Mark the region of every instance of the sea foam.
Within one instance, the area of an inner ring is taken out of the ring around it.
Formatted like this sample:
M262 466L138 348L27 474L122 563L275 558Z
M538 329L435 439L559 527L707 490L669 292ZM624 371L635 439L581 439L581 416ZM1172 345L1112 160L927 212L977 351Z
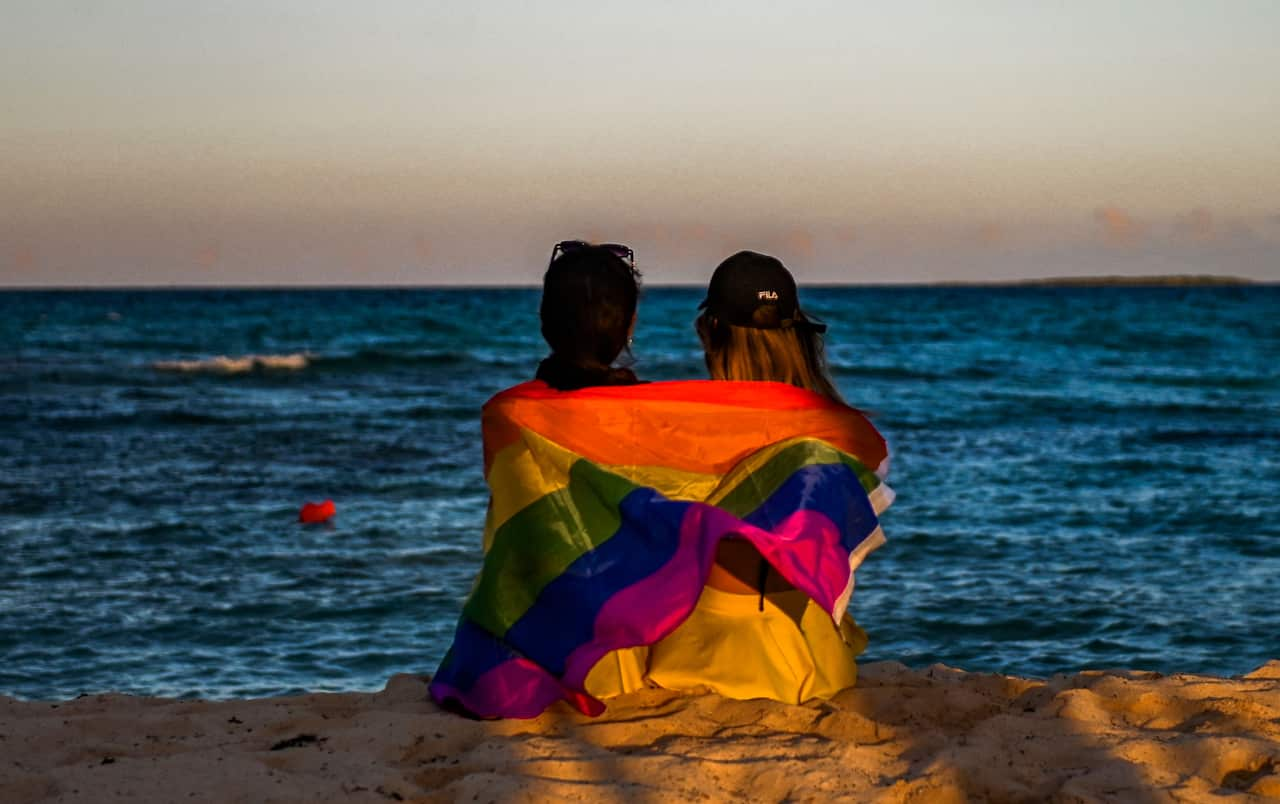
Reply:
M188 360L156 361L151 366L160 371L192 373L238 374L259 370L282 371L295 371L307 368L310 364L312 356L306 353L292 353L281 355L259 355L229 356L221 355L208 358Z

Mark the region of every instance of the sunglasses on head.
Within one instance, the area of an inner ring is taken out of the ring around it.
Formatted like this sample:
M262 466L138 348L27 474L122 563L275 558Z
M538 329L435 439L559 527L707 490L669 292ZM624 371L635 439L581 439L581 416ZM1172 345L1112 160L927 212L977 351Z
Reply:
M568 254L572 252L593 248L605 250L623 260L631 269L635 267L633 250L625 245L613 243L595 244L580 240L560 241L555 245L551 257L552 263L561 254Z

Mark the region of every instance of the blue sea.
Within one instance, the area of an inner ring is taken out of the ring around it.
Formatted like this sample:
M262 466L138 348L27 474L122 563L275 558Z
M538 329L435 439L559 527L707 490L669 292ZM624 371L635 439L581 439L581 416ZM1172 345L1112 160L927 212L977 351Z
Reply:
M392 673L434 671L479 564L486 491L481 474L479 407L494 392L528 378L545 351L538 334L536 290L101 291L0 292L0 694L48 700L101 691L222 698L315 690L378 690ZM840 387L850 402L870 412L891 443L897 503L883 517L888 543L864 563L850 609L872 638L865 658L1039 676L1095 666L1239 675L1280 651L1280 287L1210 288L805 288L806 305L829 323L828 353ZM634 369L645 379L697 378L705 374L691 324L700 293L691 289L648 288L635 334ZM327 498L338 506L330 525L297 524L300 504Z

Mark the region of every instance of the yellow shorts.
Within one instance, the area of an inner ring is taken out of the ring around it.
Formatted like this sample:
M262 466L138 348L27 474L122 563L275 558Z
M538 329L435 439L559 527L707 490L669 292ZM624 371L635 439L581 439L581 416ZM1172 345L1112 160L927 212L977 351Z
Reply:
M706 688L734 699L766 698L797 704L811 698L828 698L856 683L856 657L866 648L867 634L846 614L838 628L829 615L798 590L765 595L763 612L758 595L729 593L705 586L694 611L673 633L652 646L612 652L602 659L587 678L587 691L599 698L610 697L645 686L644 679L664 688L679 690Z

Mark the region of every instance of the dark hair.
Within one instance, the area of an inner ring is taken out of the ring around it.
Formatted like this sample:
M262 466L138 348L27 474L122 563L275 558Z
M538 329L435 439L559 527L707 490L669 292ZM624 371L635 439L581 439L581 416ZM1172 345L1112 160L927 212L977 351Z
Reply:
M571 390L588 386L630 384L638 381L630 369L613 367L613 363L626 348L639 297L639 273L619 256L605 248L585 247L560 254L551 262L544 276L540 310L541 332L552 352L539 366L536 376L558 390Z

